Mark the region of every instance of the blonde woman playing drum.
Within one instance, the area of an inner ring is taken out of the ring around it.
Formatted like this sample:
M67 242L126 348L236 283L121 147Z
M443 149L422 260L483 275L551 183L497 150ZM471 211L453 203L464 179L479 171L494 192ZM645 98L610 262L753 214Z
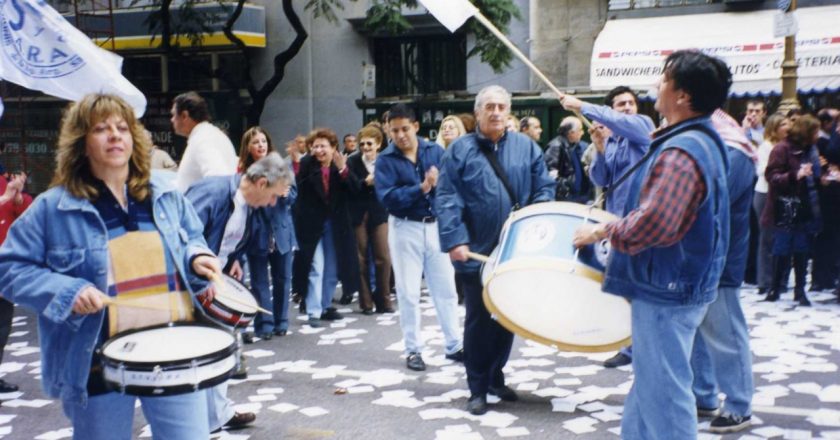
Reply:
M106 314L105 303L112 298L143 296L141 291L164 292L144 297L144 303L152 303L162 297L182 301L179 290L186 290L186 309L172 312L191 314L190 295L205 291L212 297L215 293L204 277L220 270L217 259L210 252L202 236L202 226L190 204L178 192L150 174L150 143L130 106L116 96L91 94L68 108L62 120L58 142L56 171L52 188L37 198L29 210L14 224L0 253L0 284L8 298L39 313L39 332L42 343L42 377L45 394L62 400L64 411L73 424L74 439L131 439L136 397L111 391L105 386L96 352L112 333L127 325L160 322L160 312L109 307ZM193 392L171 396L139 398L155 439L184 439L209 438L204 392ZM165 323L170 312L161 317Z

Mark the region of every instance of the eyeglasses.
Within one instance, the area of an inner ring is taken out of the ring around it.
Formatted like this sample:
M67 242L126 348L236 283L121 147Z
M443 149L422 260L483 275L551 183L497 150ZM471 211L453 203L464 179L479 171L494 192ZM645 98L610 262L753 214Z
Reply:
M375 145L373 141L363 141L359 143L361 146L370 145L368 146L373 146Z

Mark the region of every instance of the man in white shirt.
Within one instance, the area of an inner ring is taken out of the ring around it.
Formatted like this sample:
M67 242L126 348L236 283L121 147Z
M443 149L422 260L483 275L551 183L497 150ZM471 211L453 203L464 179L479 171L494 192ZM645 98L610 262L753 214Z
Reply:
M195 92L186 92L175 97L171 111L171 122L175 133L180 136L187 137L187 145L182 157L178 170L176 180L176 186L179 191L184 192L194 183L204 177L220 175L230 175L235 173L238 161L235 149L228 136L210 122L210 115L206 101Z

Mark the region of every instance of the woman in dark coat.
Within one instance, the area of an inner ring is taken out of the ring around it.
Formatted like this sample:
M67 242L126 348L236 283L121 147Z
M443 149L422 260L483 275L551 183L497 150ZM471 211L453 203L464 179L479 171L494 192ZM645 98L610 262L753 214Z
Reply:
M343 295L351 297L358 290L359 274L355 240L349 213L350 198L355 186L355 178L346 166L346 159L337 151L338 139L333 130L321 128L312 131L305 141L310 153L301 159L297 175L298 196L294 211L294 224L300 249L294 261L293 280L293 290L304 298L311 327L320 327L320 319L331 320L343 318L331 304L338 280L342 282Z
M374 188L375 161L384 137L380 128L369 125L360 130L357 137L359 141L359 153L349 156L347 164L356 181L356 194L350 207L351 221L354 228L358 251L358 258L360 269L360 289L359 301L362 313L372 315L374 303L378 313L393 313L390 298L390 289L391 267L388 239L387 211L377 198ZM368 262L368 246L370 242L375 267L376 289L371 292Z
M785 276L788 272L791 256L793 256L795 277L794 300L803 306L809 306L810 302L805 293L805 284L808 256L811 250L811 241L821 227L821 219L816 188L820 180L820 166L815 144L819 135L819 123L813 116L805 115L793 122L786 139L775 146L771 152L765 174L769 187L767 203L762 214L761 223L763 227L772 227L776 229L772 250L773 260L773 280L765 301L777 301L786 284Z

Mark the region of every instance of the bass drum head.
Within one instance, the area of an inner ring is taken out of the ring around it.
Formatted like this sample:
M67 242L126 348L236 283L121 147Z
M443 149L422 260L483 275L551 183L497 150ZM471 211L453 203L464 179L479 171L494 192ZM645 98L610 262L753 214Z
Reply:
M523 337L567 351L588 352L602 352L615 350L630 343L631 325L631 311L629 302L622 298L601 291L600 275L578 263L575 274L571 272L572 265L558 267L504 268L492 276L484 288L484 302L488 309L505 328Z

